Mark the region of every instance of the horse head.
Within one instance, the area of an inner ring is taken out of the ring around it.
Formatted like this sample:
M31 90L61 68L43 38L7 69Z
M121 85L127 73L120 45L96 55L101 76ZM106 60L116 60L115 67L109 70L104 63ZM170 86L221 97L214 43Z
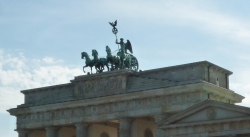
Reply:
M98 52L94 49L92 51L92 56L98 56Z
M84 59L84 57L88 54L86 52L82 52L81 54L81 58Z
M106 49L107 54L108 53L111 53L111 50L107 44Z

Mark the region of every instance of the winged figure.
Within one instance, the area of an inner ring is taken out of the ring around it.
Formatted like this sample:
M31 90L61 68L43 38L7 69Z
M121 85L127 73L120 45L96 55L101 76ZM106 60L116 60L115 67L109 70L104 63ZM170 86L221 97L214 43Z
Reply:
M109 22L110 26L111 25L114 29L117 24L117 20L114 22Z
M127 43L124 43L123 38L120 38L120 42L116 41L116 44L120 44L121 48L124 48L125 52L126 54L128 49L133 55L133 53L132 46L129 40L127 40Z

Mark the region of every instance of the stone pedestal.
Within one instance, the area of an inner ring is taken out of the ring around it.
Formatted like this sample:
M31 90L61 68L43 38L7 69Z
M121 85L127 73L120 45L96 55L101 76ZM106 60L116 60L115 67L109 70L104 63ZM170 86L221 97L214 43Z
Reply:
M18 137L28 137L28 131L26 130L16 130L18 133Z
M87 135L87 126L89 125L82 123L78 123L80 124L75 124L76 130L76 137L87 137L88 133Z
M119 122L119 137L130 137L131 135L131 129L130 131L131 124L131 119L120 119Z
M57 129L59 128L53 127L47 127L45 128L46 132L46 137L57 137Z

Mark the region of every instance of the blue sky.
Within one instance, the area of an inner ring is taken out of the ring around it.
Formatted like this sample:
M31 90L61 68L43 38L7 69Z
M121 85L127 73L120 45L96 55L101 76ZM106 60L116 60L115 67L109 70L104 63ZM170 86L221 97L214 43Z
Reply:
M175 0L177 1L163 0L151 1L141 0L135 1L131 0L123 1L105 0L87 1L75 0L74 2L63 0L58 1L54 0L34 1L30 0L20 1L16 1L0 0L0 114L0 133L4 134L8 137L13 137L17 136L15 130L15 118L9 115L5 110L14 107L23 102L23 96L20 92L20 90L69 82L74 76L83 75L82 68L84 61L80 57L80 53L84 51L90 54L92 49L96 49L100 56L106 56L105 45L109 45L112 51L116 50L115 37L112 33L112 28L108 23L118 19L118 38L129 39L132 43L134 54L139 61L140 69L144 70L188 63L206 60L216 64L229 70L235 72L230 78L230 89L246 97L241 105L250 107L250 84L248 81L250 74L250 8L249 10L250 1L246 0L237 1L233 0Z

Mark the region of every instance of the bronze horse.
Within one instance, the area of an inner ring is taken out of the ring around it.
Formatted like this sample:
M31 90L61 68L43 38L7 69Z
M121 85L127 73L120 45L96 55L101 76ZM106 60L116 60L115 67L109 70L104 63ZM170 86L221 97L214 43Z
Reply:
M98 53L94 48L92 51L92 56L95 58L93 60L96 71L96 72L101 73L99 72L103 72L104 68L104 66L106 66L109 72L108 62L106 58L99 58Z
M85 67L84 65L83 68L84 74L85 72L84 68L89 67L91 68L91 75L92 73L92 68L94 65L94 61L90 59L89 55L85 52L82 52L81 54L81 58L84 59L85 58L86 59L85 63Z
M107 54L106 59L107 57L107 62L111 64L111 70L118 70L119 69L121 65L121 61L119 56L116 56L112 55L111 50L108 45L107 47L106 45L106 50Z

